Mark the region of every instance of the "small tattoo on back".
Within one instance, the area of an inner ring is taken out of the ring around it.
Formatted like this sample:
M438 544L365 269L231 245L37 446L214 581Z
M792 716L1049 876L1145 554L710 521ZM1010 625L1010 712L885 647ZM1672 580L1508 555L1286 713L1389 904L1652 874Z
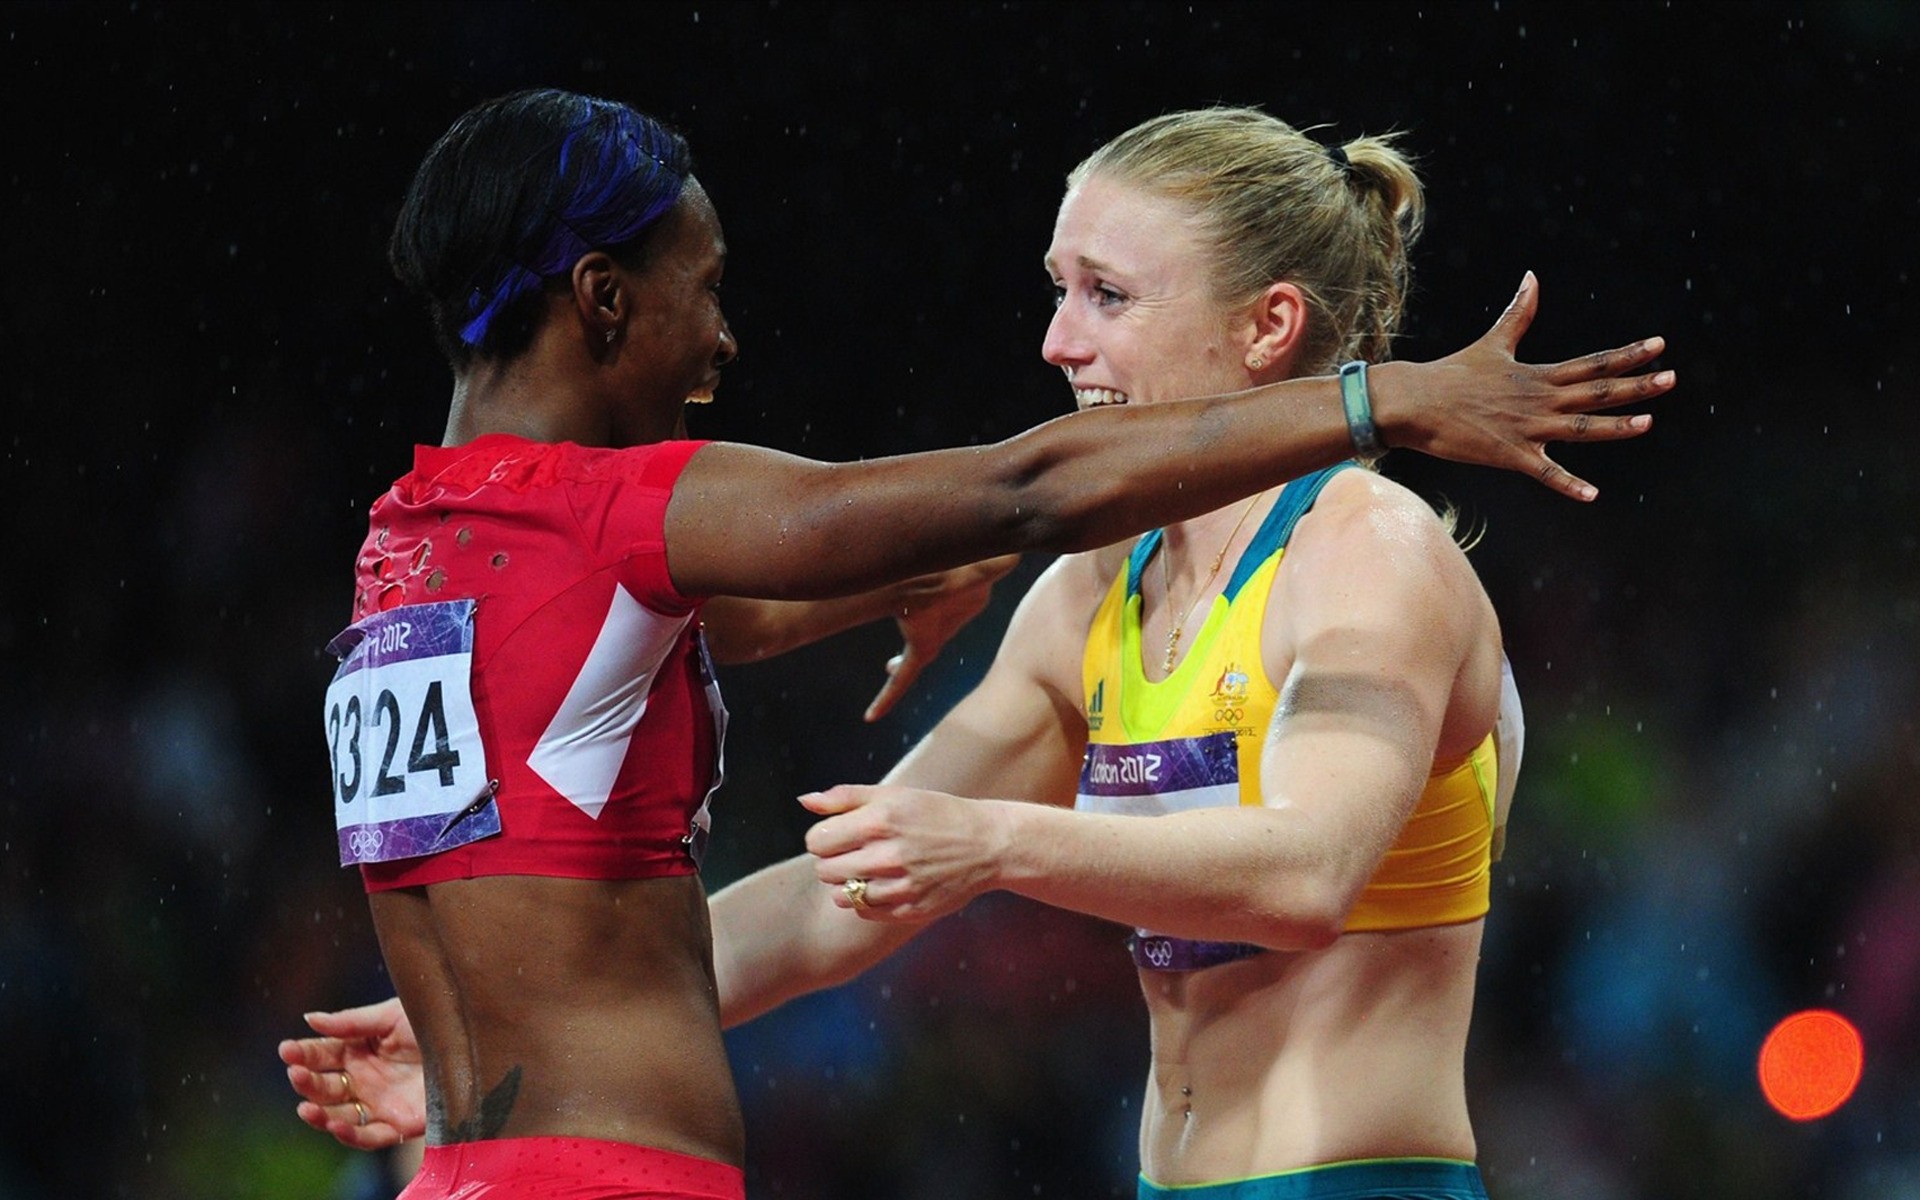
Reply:
M451 1129L448 1142L465 1142L497 1138L511 1116L522 1078L522 1066L516 1065L507 1071L501 1082L482 1098L478 1111Z

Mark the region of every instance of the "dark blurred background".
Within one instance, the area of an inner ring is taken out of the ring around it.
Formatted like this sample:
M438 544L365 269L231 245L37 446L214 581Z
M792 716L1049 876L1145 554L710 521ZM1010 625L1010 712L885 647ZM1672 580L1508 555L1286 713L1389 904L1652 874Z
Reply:
M382 245L412 169L436 135L473 102L522 85L560 85L632 101L686 131L733 248L725 298L745 352L693 432L837 459L1004 438L1068 406L1065 386L1037 357L1051 296L1040 262L1065 171L1107 137L1164 109L1251 102L1329 138L1399 128L1424 164L1432 208L1402 357L1435 358L1479 335L1531 267L1544 303L1523 355L1542 362L1660 332L1683 383L1642 442L1562 451L1604 494L1579 507L1518 478L1395 456L1387 469L1484 529L1473 557L1501 613L1529 716L1529 754L1488 932L1468 1078L1486 1175L1495 1198L1920 1197L1920 563L1915 476L1920 7L1904 2L1578 5L1486 0L1471 4L44 4L0 7L6 422L0 445L0 1061L0 1197L367 1198L388 1194L382 1158L350 1154L298 1123L272 1045L308 1011L389 995L356 879L335 866L318 709L366 505L441 428L450 384L420 314L390 280ZM755 1198L1131 1197L1145 1015L1113 927L991 897L870 977L733 1033ZM893 636L879 626L724 678L736 722L708 886L798 850L801 790L876 776L977 677L1036 561L1025 564L895 717L860 725ZM1804 1007L1834 1007L1860 1026L1868 1053L1859 1093L1828 1119L1794 1124L1767 1108L1754 1079L1758 1042L1775 1020Z

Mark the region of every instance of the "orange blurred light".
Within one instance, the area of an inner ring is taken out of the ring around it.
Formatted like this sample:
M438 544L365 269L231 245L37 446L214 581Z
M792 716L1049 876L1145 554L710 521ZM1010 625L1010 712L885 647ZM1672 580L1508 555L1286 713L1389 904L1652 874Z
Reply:
M1798 1122L1816 1119L1833 1113L1850 1097L1862 1076L1864 1058L1862 1037L1851 1023L1833 1011L1814 1009L1791 1014L1776 1025L1763 1042L1759 1053L1758 1076L1762 1092L1770 1105L1783 1115Z

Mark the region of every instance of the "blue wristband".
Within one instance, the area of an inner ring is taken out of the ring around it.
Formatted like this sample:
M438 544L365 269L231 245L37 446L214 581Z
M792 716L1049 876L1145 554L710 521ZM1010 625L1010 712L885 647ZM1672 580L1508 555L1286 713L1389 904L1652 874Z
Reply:
M1358 458L1375 459L1384 455L1386 448L1380 440L1373 419L1367 381L1367 362L1356 360L1343 365L1339 372L1345 416L1351 440Z

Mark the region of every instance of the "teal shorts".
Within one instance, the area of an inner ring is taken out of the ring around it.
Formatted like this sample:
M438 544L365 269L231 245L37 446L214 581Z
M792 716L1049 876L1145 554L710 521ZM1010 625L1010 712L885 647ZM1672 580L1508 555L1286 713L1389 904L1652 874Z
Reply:
M1480 1175L1474 1163L1447 1159L1407 1158L1343 1162L1237 1181L1168 1187L1157 1186L1142 1176L1138 1182L1137 1200L1488 1200Z

